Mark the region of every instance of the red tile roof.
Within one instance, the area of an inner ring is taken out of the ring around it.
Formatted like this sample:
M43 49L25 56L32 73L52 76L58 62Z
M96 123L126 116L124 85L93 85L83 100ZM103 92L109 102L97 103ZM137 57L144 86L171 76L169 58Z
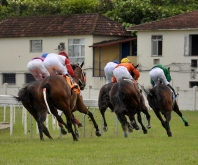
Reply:
M155 21L147 23L136 25L127 29L127 31L138 31L163 30L183 29L198 29L198 10L196 10L194 11L170 17L157 21Z
M124 29L123 29L121 24L106 17L100 14L96 13L90 14L75 14L68 16L63 15L49 16L43 16L23 17L19 17L9 18L4 20L0 22L0 38L17 37L33 37L52 36L75 35L95 35L118 36L130 36L130 32L128 32Z

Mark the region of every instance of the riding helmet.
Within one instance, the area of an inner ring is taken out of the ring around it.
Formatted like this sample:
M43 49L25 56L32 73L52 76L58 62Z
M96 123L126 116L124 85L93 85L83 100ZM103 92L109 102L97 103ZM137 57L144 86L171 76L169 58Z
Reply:
M120 63L116 60L113 60L114 63L118 64Z
M41 58L47 58L45 57L49 54L47 53L45 53L43 54L42 54Z
M121 63L129 63L131 61L127 58L123 58L121 61Z

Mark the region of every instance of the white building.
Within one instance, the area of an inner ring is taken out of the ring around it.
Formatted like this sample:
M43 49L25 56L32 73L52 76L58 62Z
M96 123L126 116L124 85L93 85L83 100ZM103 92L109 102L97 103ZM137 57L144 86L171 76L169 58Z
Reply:
M137 61L140 65L141 77L138 82L146 87L150 87L149 75L149 71L154 65L159 63L165 66L170 68L172 79L171 83L174 88L179 91L180 96L178 98L179 105L184 109L198 109L198 100L196 96L196 90L194 86L198 86L198 77L197 73L198 71L197 67L198 55L198 10L178 15L160 20L142 24L131 27L126 30L131 31L137 31ZM193 95L195 95L195 99L193 99Z

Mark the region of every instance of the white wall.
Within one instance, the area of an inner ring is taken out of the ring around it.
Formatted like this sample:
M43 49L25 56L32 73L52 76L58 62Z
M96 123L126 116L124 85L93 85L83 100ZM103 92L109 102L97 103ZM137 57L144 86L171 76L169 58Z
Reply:
M184 56L184 37L185 35L194 34L198 34L198 31L184 31L180 30L182 31L153 31L145 32L139 31L137 37L137 46L138 44L137 50L138 62L136 63L140 63L141 76L140 77L139 82L146 85L147 86L149 86L149 78L148 73L150 69L154 66L153 61L155 59L159 59L161 64L166 66L170 66L171 73L172 79L171 83L174 87L178 87L182 90L186 90L190 89L189 86L189 81L198 81L198 77L197 75L195 79L191 79L190 75L191 71L191 59L198 59L198 56ZM162 35L163 37L163 56L159 57L160 56L154 56L156 57L151 56L151 36L153 35ZM198 71L197 67L196 69L196 73Z

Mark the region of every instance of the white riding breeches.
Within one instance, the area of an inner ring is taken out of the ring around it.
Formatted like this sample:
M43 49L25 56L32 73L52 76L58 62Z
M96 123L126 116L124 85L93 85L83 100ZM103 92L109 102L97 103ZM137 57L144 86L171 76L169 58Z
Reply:
M163 71L161 68L156 67L152 69L149 73L150 78L154 81L155 85L156 86L160 84L160 80L163 84L167 85L170 84L167 80Z
M60 74L64 75L68 74L68 73L67 69L65 65L65 61L66 57L64 56L52 53L50 54L48 54L43 63L44 63L45 68L49 71L50 75Z
M31 60L29 63L28 61L27 67L28 71L33 75L36 80L41 80L46 77L49 76L50 76L50 74L46 69L43 64L42 60L38 59L35 59Z
M126 67L122 66L119 66L113 70L113 74L115 77L117 81L117 82L123 78L129 79L133 80L133 79Z
M113 82L112 81L113 71L115 67L117 64L113 62L108 62L104 68L104 72L106 77L106 84L109 83Z

